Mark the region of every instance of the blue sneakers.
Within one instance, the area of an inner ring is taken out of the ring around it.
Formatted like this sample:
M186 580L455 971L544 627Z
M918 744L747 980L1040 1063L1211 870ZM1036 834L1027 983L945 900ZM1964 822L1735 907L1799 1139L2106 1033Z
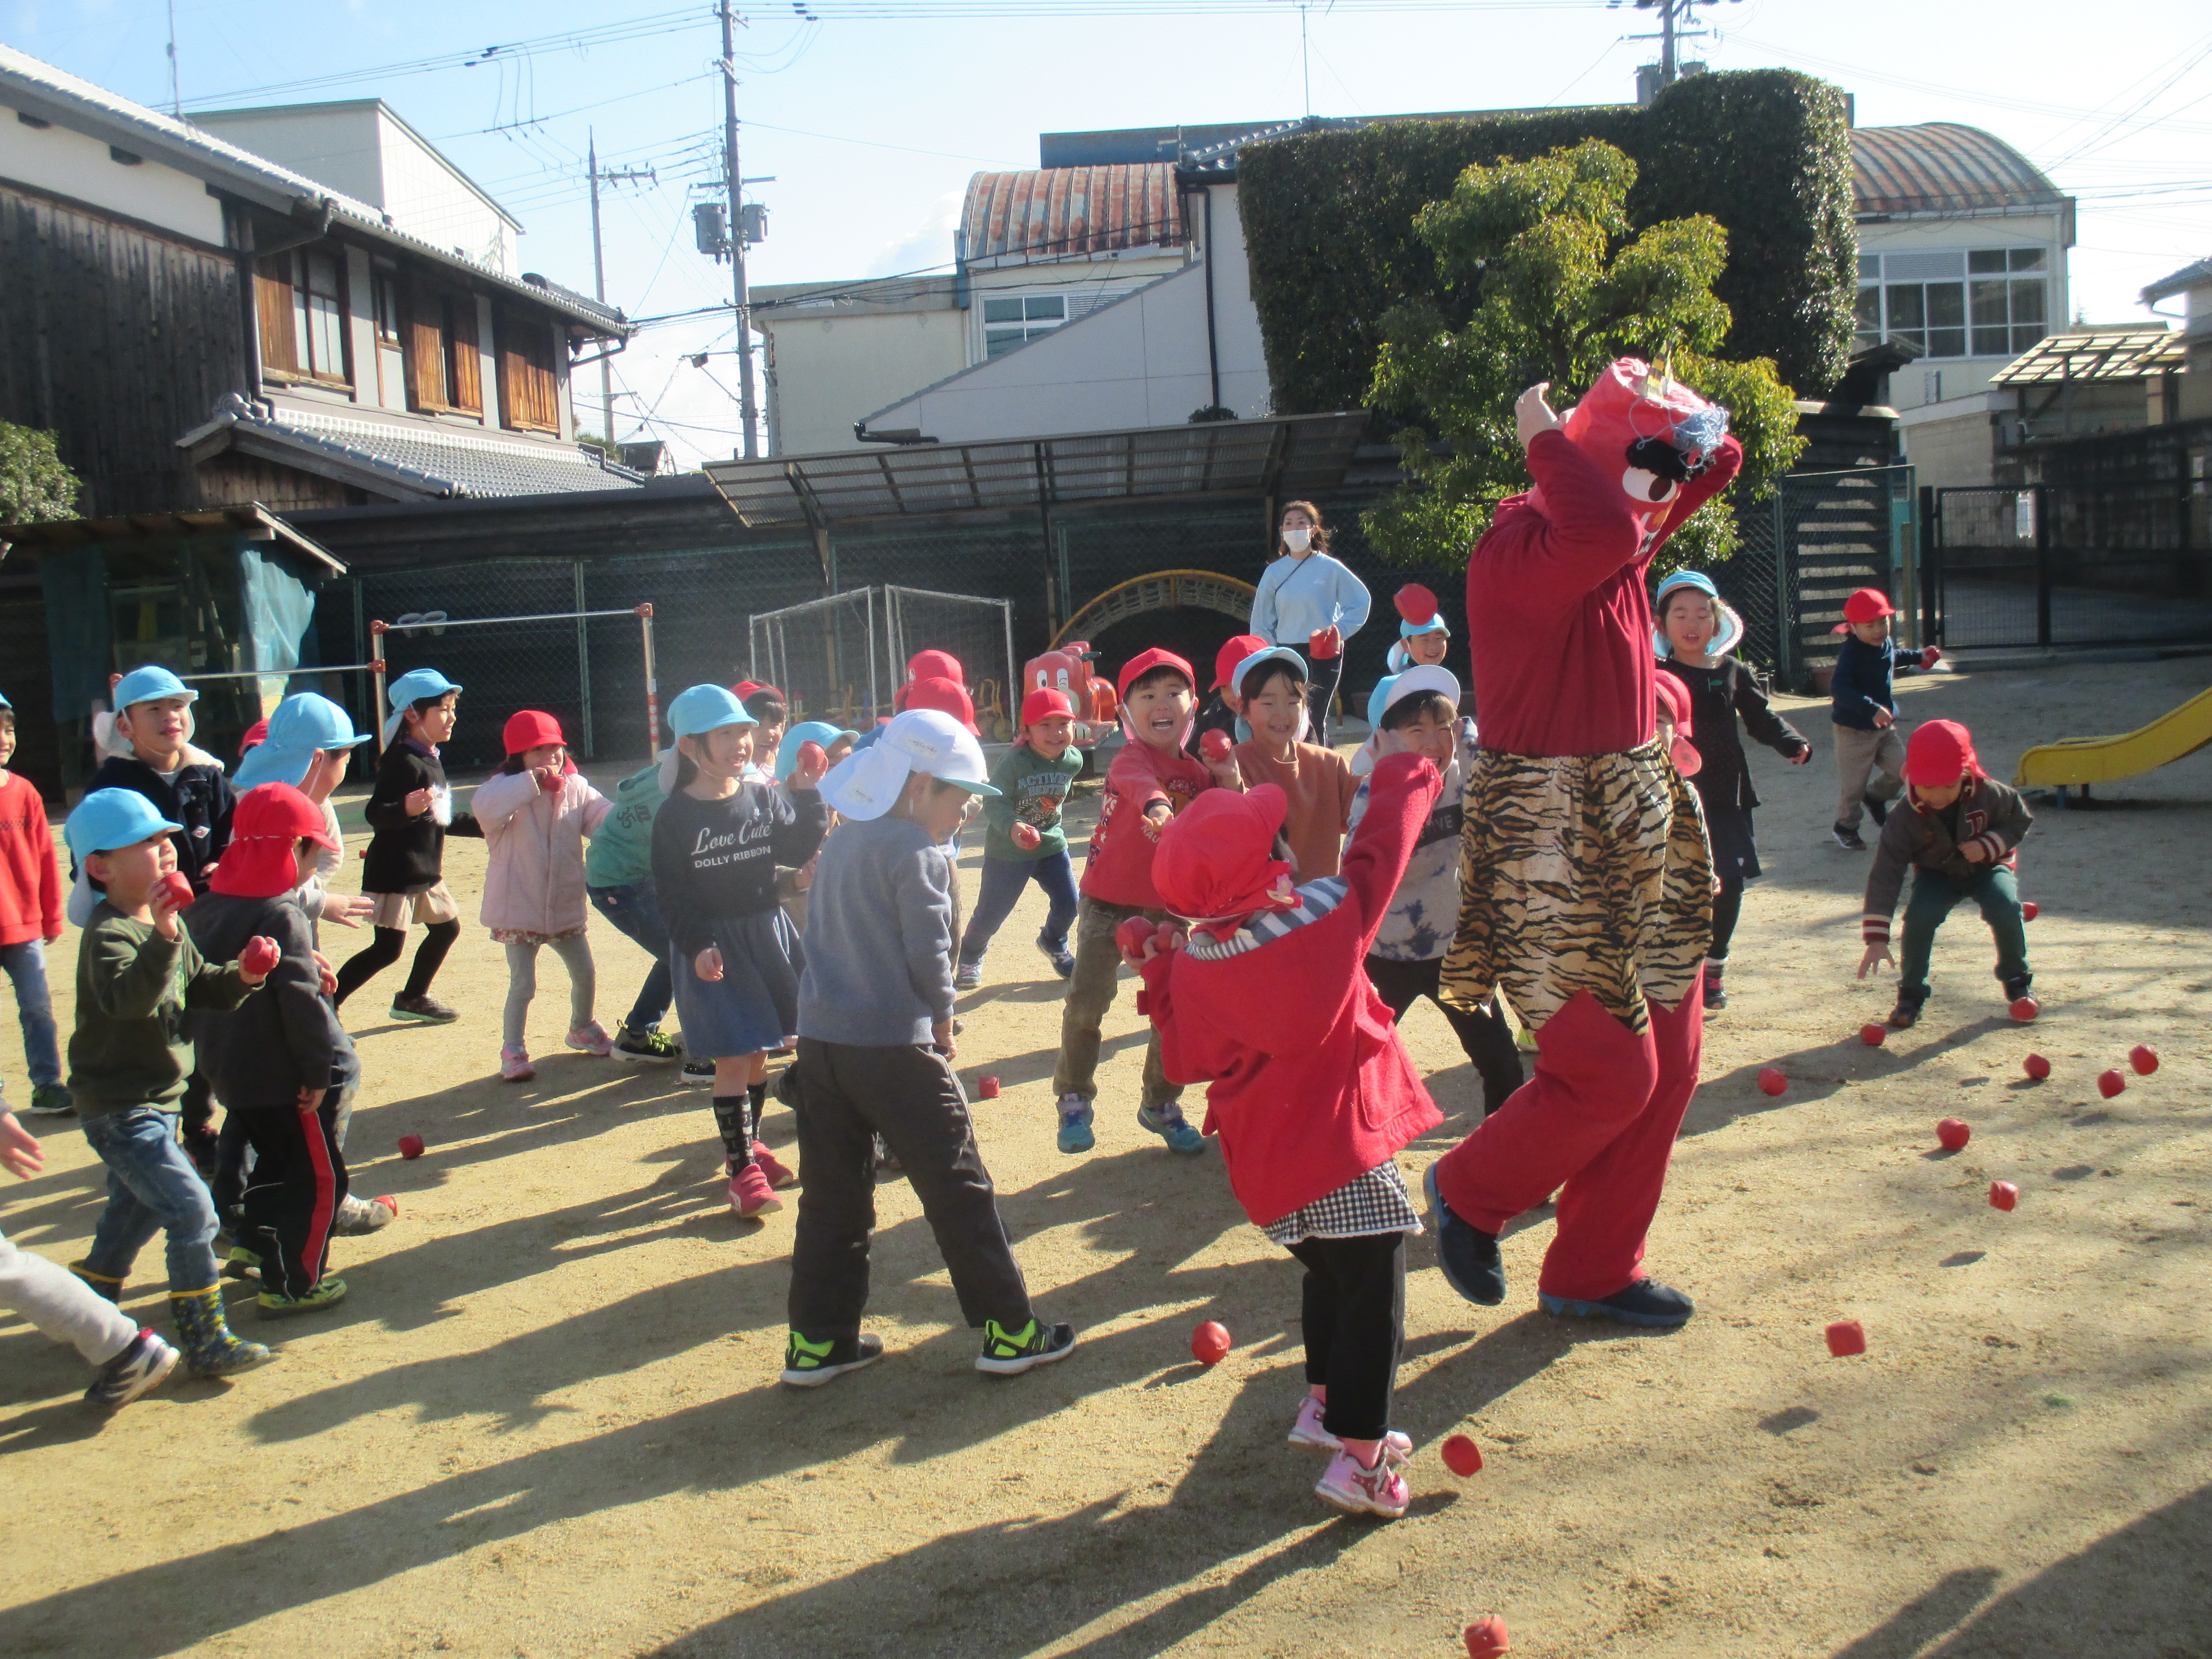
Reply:
M1096 1142L1091 1126L1093 1113L1091 1103L1079 1096L1071 1094L1061 1097L1058 1103L1059 1117L1057 1147L1064 1154L1076 1154L1091 1151Z
M1685 1293L1647 1277L1635 1280L1621 1291L1599 1300L1580 1300L1540 1294L1539 1304L1543 1311L1558 1316L1607 1318L1626 1324L1647 1328L1673 1329L1685 1325L1694 1314L1694 1303Z
M1142 1127L1162 1137L1171 1152L1189 1156L1203 1152L1205 1144L1202 1133L1185 1120L1178 1104L1170 1101L1158 1108L1140 1106L1137 1119Z
M1481 1306L1497 1306L1504 1299L1506 1285L1498 1240L1458 1217L1443 1199L1437 1184L1436 1166L1431 1164L1422 1182L1437 1237L1439 1267L1450 1286L1465 1298Z

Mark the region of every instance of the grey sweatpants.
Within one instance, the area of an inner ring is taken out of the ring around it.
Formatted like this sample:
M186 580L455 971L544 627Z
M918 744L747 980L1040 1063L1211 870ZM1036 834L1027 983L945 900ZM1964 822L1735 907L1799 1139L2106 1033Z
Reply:
M0 1306L15 1312L51 1339L73 1345L85 1359L98 1366L121 1352L138 1335L138 1324L71 1273L40 1255L23 1251L0 1233Z
M538 945L511 943L504 945L511 978L503 1015L502 1042L508 1046L522 1046L527 1011L536 992L536 964ZM550 940L548 945L566 965L570 977L571 1029L586 1025L592 1020L595 999L595 969L586 934L579 933Z
M1832 725L1840 789L1835 823L1845 829L1856 830L1860 823L1866 795L1886 803L1895 799L1904 788L1902 772L1906 745L1897 724L1876 730L1863 730L1838 724Z

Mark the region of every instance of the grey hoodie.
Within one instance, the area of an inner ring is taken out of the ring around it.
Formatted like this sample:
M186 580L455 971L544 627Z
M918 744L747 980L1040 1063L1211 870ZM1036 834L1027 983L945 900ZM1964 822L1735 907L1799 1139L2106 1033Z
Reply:
M929 1044L933 1024L951 1019L954 1004L950 860L910 818L887 817L868 821L848 821L824 843L809 896L805 968L799 992L799 1034L823 1041L861 1047L901 1047Z

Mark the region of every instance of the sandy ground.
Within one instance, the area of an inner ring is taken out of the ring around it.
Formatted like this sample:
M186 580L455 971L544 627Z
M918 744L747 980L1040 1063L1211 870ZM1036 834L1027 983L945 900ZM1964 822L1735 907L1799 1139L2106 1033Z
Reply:
M1699 1317L1671 1336L1563 1325L1532 1310L1543 1216L1508 1241L1515 1293L1496 1311L1461 1303L1414 1243L1397 1420L1419 1443L1413 1513L1392 1526L1333 1518L1308 1492L1318 1466L1282 1443L1300 1389L1297 1268L1241 1219L1214 1155L1175 1159L1133 1121L1143 1033L1126 994L1111 1016L1096 1153L1058 1155L1048 1093L1060 989L1033 949L1034 888L964 1005L963 1070L1006 1082L976 1115L1018 1253L1045 1310L1082 1328L1069 1362L1010 1382L981 1379L927 1228L902 1182L883 1188L872 1316L890 1357L815 1395L777 1389L792 1212L748 1225L721 1209L708 1105L672 1073L560 1053L565 981L549 955L532 1024L538 1081L495 1080L501 957L472 916L483 848L456 842L448 869L472 917L437 988L465 1017L447 1030L386 1024L391 972L352 1006L368 1084L351 1139L358 1191L399 1196L398 1223L336 1254L353 1294L330 1316L279 1327L281 1362L228 1384L179 1381L105 1423L80 1407L77 1358L0 1314L0 1652L30 1654L908 1655L1450 1653L1470 1616L1501 1613L1528 1656L2212 1656L2212 1502L2206 1273L2212 751L2113 791L2099 811L2043 811L2023 862L2044 1020L2023 1030L2003 1018L1979 921L1962 912L1943 934L1929 1017L1878 1050L1856 1040L1891 991L1851 982L1865 860L1824 843L1833 784L1824 708L1793 708L1818 749L1804 770L1756 753L1768 879L1754 890L1651 1249L1652 1268L1698 1297ZM1936 678L1911 684L1907 714L1966 718L1999 776L2033 738L2130 727L2204 685L2203 661ZM100 1201L97 1165L67 1121L48 1127L49 1173L0 1194L7 1233L60 1261L81 1254ZM1407 1036L1450 1121L1403 1159L1410 1173L1466 1132L1477 1088L1437 1013L1421 1008ZM595 921L608 1023L626 1006L644 958ZM2143 1040L2165 1065L2103 1103L2093 1079ZM1189 1329L1212 1316L1238 1344L1212 1371L1190 1362ZM1455 1430L1481 1443L1487 1468L1455 1480L1435 1449ZM1822 1325L1863 1319L1868 1356L1831 1360ZM1964 1154L1935 1152L1934 1120L1955 1112L1975 1125ZM161 1320L156 1248L126 1305ZM2024 1191L2011 1215L1984 1200L1995 1178ZM1773 1101L1753 1080L1770 1063L1791 1079ZM2031 1048L2057 1067L2041 1086L2021 1074ZM792 1119L772 1108L766 1139L787 1150ZM395 1139L411 1130L431 1152L402 1164ZM65 1009L75 937L54 965ZM12 1021L0 1061L21 1086Z

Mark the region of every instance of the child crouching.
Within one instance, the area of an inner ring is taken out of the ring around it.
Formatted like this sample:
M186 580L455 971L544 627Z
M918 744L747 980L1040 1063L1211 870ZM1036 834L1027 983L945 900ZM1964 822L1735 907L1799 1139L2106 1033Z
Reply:
M1010 1375L1065 1358L1076 1341L1073 1328L1038 1319L1007 1240L955 1072L952 917L946 842L974 797L994 798L979 744L941 711L911 709L895 716L875 744L845 759L822 781L821 796L848 821L825 847L812 884L805 966L799 994L797 1054L791 1074L805 1178L794 1243L785 1384L812 1388L882 1357L881 1340L859 1329L867 1297L877 1136L903 1167L945 1259L964 1320L985 1334L976 1370Z
M1899 968L1899 1000L1887 1023L1897 1030L1913 1026L1929 994L1929 974L1935 934L1953 908L1967 898L1976 902L1994 935L1998 957L1995 972L2018 1018L2033 1018L2037 1010L2016 881L2016 851L2033 820L2018 793L1983 773L1967 728L1956 721L1932 720L1915 731L1905 755L1905 806L1890 815L1880 838L1866 892L1861 980L1886 963ZM1889 953L1891 921L1908 866L1913 877L1905 918L1902 965Z
M1152 873L1164 904L1193 928L1187 946L1160 952L1149 939L1137 966L1170 1079L1209 1084L1206 1133L1217 1134L1233 1192L1252 1220L1305 1266L1303 1318L1309 1391L1289 1436L1292 1444L1334 1453L1315 1492L1337 1509L1397 1518L1407 1511L1409 1439L1389 1430L1390 1403L1401 1341L1405 1238L1421 1229L1394 1154L1441 1121L1385 1006L1361 970L1442 786L1437 769L1386 731L1364 817L1345 854L1341 874L1292 888L1287 866L1270 856L1287 806L1279 787L1204 793L1163 830Z

